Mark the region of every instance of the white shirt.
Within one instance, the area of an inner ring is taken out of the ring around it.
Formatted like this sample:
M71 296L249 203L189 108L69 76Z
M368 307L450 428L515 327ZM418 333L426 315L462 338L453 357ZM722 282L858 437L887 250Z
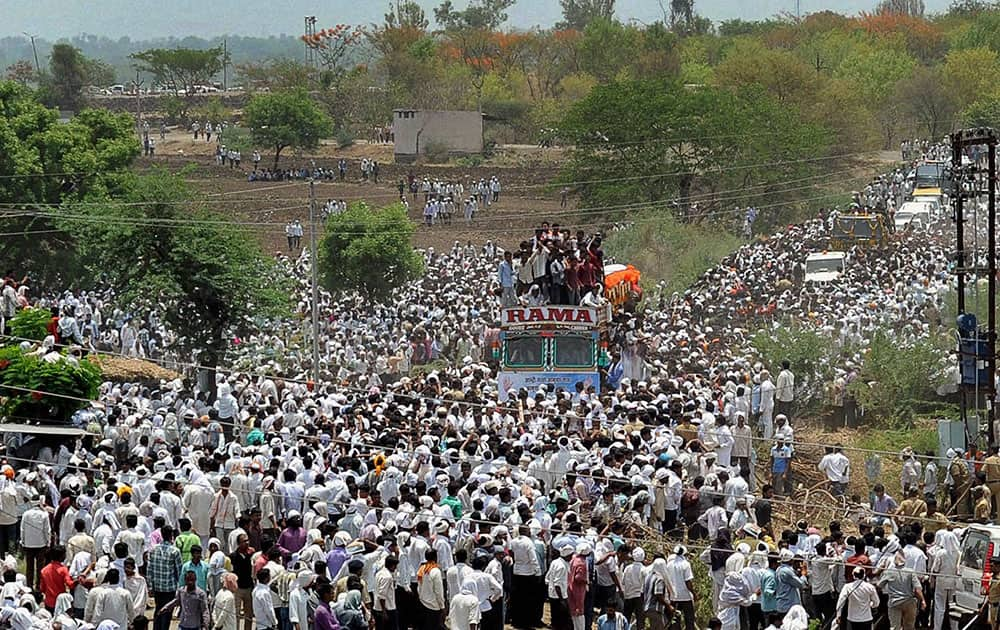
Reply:
M839 596L836 610L839 614L845 604L848 606L847 613L848 621L861 623L873 621L872 609L877 609L879 602L879 596L875 586L865 581L855 581L844 585Z
M34 507L25 512L22 518L20 530L22 547L35 549L49 546L51 534L51 527L48 513L44 510L38 507Z
M434 568L423 575L422 579L418 580L417 592L420 604L432 611L443 611L446 605L443 584L443 577L439 568Z
M291 623L298 624L299 630L306 630L308 627L308 593L304 590L300 588L295 588L290 592L289 599L289 618Z
M452 598L449 613L450 626L451 630L471 630L471 626L474 624L478 625L481 618L481 613L477 596L470 594L459 594Z
M782 370L778 375L775 392L775 397L778 401L785 402L792 402L794 398L794 374L789 370Z
M561 557L553 560L545 577L545 581L548 589L548 597L555 599L560 598L560 592L563 598L568 597L568 579L569 565L567 561Z
M375 578L374 601L374 610L379 611L383 611L382 600L385 604L384 609L389 611L396 610L395 591L395 576L388 569L384 568L377 572Z
M672 555L667 561L667 579L669 590L671 594L671 601L693 601L693 595L687 587L686 582L693 580L693 573L690 563L683 556Z
M823 456L818 465L818 469L826 474L828 481L838 483L845 483L849 482L849 476L850 460L842 453L834 452Z
M252 592L252 606L257 628L276 628L278 623L274 609L274 604L269 585L257 583Z
M540 567L533 540L527 536L518 536L511 541L510 546L511 553L513 557L513 574L520 576L532 576L540 574Z
M133 617L134 604L131 593L123 587L104 587L95 589L91 593L91 597L94 597L93 610L91 620L98 622L106 620L111 620L119 624L123 628L127 628Z
M458 593L461 585L464 580L469 577L472 572L471 567L464 563L458 563L448 569L445 574L449 593Z
M641 596L644 582L644 577L643 572L644 566L641 562L633 561L624 568L622 575L621 582L624 599L633 599Z

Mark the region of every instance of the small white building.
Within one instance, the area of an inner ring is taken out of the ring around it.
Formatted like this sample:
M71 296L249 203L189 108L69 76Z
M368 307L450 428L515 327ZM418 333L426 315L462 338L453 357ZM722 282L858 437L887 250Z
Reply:
M453 155L470 155L483 153L483 114L475 111L459 111L396 109L393 116L394 151L396 162L414 161L419 155L426 153L427 145L440 145Z

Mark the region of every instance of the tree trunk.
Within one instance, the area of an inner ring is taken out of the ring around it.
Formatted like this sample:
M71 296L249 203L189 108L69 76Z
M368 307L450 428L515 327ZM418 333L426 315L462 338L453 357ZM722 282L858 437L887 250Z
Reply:
M277 170L281 151L283 150L284 146L280 145L276 145L276 150L275 150L273 166L273 170Z

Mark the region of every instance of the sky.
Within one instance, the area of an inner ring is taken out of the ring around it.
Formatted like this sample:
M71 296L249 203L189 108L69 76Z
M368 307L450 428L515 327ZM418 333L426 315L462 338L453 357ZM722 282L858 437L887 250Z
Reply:
M117 39L126 35L132 40L191 35L205 37L226 34L262 36L286 34L297 35L303 31L303 15L317 15L320 28L340 23L361 24L380 22L390 0L217 0L207 3L202 0L0 0L0 37L19 35L26 32L51 40L83 34L102 35ZM695 11L717 22L731 18L762 19L784 12L794 12L796 0L695 0ZM559 0L519 0L509 12L509 27L528 28L536 25L549 26L560 18ZM658 0L617 0L616 16L623 21L634 19L647 23L664 17ZM873 8L877 0L800 0L802 14L829 9L849 15ZM950 0L925 0L928 12L943 11L949 6ZM432 7L440 4L440 0L417 0L432 18ZM452 0L455 6L464 7L468 0ZM662 0L664 6L669 6L669 0Z

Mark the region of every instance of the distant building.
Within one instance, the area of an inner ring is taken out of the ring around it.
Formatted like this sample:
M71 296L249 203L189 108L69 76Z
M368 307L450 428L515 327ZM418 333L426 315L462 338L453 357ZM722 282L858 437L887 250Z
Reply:
M395 109L393 118L394 152L396 161L401 162L413 161L421 154L426 154L428 146L439 146L450 154L467 155L483 153L483 114L475 111L454 111Z

